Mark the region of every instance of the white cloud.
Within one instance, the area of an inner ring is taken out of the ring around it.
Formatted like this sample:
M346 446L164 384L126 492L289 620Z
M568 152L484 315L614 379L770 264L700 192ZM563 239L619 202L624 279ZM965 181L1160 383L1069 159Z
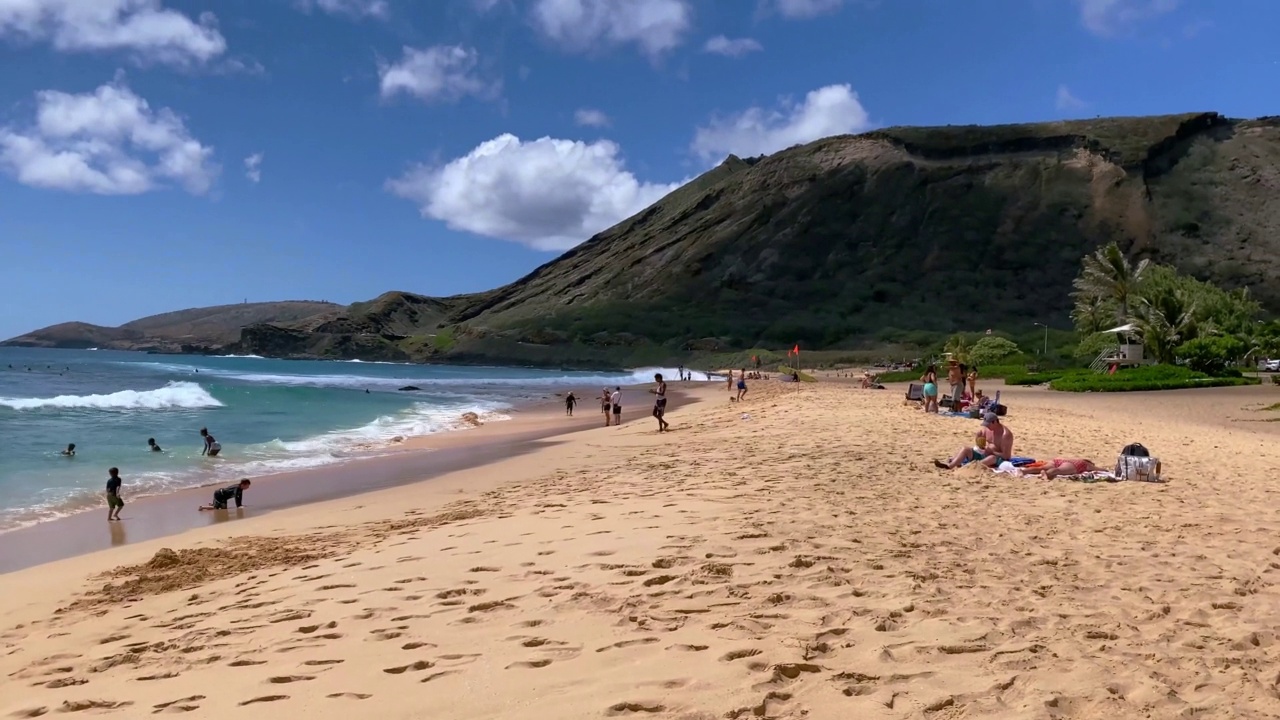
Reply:
M389 12L389 7L386 0L297 0L297 5L303 12L310 12L316 10L333 15L339 15L357 18L364 17L372 17L382 19L388 18Z
M402 93L427 101L456 101L468 95L483 98L494 98L500 91L500 82L486 79L480 74L478 53L473 48L441 45L420 50L406 46L400 61L393 64L379 62L380 90L383 99Z
M534 28L569 52L588 52L615 45L635 44L647 55L654 58L680 45L684 36L692 26L693 10L688 0L536 0L532 10Z
M213 149L195 140L179 116L167 108L153 110L145 100L118 81L80 95L51 90L38 92L35 122L26 129L0 128L0 167L22 183L33 187L109 195L141 194L174 181L193 194L205 194L210 188L219 170L212 162Z
M803 103L799 105L784 99L776 109L752 107L740 113L722 118L713 118L708 125L697 129L691 149L704 160L716 160L730 153L745 157L773 153L783 149L833 135L861 132L871 127L869 116L849 84L825 86L808 93Z
M1112 36L1139 22L1171 12L1178 6L1178 0L1076 0L1080 7L1081 21L1090 32L1103 37Z
M540 250L566 250L647 207L682 184L643 183L625 168L618 145L606 140L590 143L545 137L527 142L507 133L474 147L470 153L440 166L417 165L386 184L391 193L419 204L422 216L444 222L451 229L521 243Z
M601 111L594 109L584 108L576 111L574 117L576 125L590 127L605 127L610 126L611 122L607 115Z
M244 159L245 174L247 179L251 182L255 184L259 183L261 179L261 164L264 156L263 153L256 153L249 156Z
M1071 111L1083 109L1086 105L1084 101L1074 95L1065 84L1060 84L1058 87L1055 100L1057 109L1067 111Z
M789 19L806 19L838 11L843 6L843 0L773 0L772 8L782 16Z
M740 57L749 53L763 50L762 44L751 38L739 38L731 39L723 35L717 35L707 40L704 46L704 52L731 57Z
M178 11L162 7L161 0L0 0L0 38L51 43L56 50L67 52L128 51L140 61L181 65L206 62L223 54L228 47L217 26L216 17L210 13L202 13L196 21Z

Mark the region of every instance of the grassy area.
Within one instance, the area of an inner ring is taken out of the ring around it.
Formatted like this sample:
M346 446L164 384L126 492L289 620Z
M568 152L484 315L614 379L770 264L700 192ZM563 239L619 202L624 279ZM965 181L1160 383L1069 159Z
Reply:
M1073 371L1062 375L1050 382L1050 387L1055 390L1071 392L1127 392L1248 385L1259 383L1255 378L1233 377L1214 377L1182 367L1166 365L1155 365L1120 370L1112 375L1084 370Z
M790 375L796 372L790 367L783 365L779 365L777 370L779 374ZM803 372L798 373L801 382L816 382L816 379L812 376Z

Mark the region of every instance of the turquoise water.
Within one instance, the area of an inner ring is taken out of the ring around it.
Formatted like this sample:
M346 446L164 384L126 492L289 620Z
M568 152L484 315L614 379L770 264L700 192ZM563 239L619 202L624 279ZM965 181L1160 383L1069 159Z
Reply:
M554 391L573 390L592 408L600 387L649 382L654 372L676 373L654 369L614 373L551 371L511 368L278 360L249 357L207 357L150 355L138 353L0 348L0 530L100 506L108 467L119 466L129 496L136 497L249 476L289 471L360 458L387 451L391 438L463 429L462 413L474 412L491 421L507 418L503 410ZM207 427L224 448L218 458L201 457L201 427ZM59 455L69 442L78 446L75 458ZM164 452L149 452L146 439L154 437ZM404 393L398 389L412 384L421 390Z

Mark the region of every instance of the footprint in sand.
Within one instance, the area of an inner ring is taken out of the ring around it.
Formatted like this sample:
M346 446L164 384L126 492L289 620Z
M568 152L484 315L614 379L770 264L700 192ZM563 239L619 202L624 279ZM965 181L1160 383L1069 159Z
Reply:
M78 712L97 709L106 710L118 709L132 705L132 701L121 701L121 702L102 700L80 700L78 701L64 701L57 711L63 713Z
M259 703L280 701L289 699L289 696L285 695L269 695L254 698L238 703L238 705L243 706Z
M304 675L291 675L287 676L275 676L268 678L268 683L275 684L288 684L298 682L314 680L316 676Z
M336 699L348 699L363 700L372 697L372 695L367 693L341 692L343 693L333 693L326 696L327 698Z
M501 569L497 567L487 566L478 566L470 569L469 572L499 572Z
M667 710L662 704L654 702L620 702L611 706L606 710L606 714L612 716L617 716L628 715L638 713L659 713Z
M156 712L167 711L185 712L197 709L200 707L194 704L199 701L204 700L206 696L200 695L195 695L153 705Z
M317 660L305 661L302 665L311 666L325 666L339 664L345 661L342 659L331 659L329 660Z
M420 671L432 668L436 664L425 660L420 660L407 665L384 668L382 672L390 674L403 674L410 671Z
M229 663L229 667L244 667L265 664L266 661L247 659L241 659Z
M520 661L507 665L505 669L518 669L522 668L527 669L533 669L545 667L551 664L552 660L542 659L543 660L525 661Z
M621 649L634 646L651 644L659 642L659 638L655 637L647 637L638 639L621 641L602 647L596 649L597 653L615 649Z
M720 659L725 662L729 662L761 654L761 651L757 649L742 649L740 650L735 650L725 654Z
M700 652L709 649L709 645L691 644L676 644L667 648L666 650L686 652Z

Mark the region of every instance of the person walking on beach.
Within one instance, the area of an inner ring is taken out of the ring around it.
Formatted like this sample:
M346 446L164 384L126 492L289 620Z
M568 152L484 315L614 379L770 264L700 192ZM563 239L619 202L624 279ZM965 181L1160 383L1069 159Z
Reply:
M119 512L124 506L124 502L120 495L122 480L119 476L119 470L115 467L109 468L109 477L106 484L106 498L108 506L108 521L119 520Z
M242 508L243 492L251 486L251 480L245 477L236 484L224 487L214 492L212 504L201 506L198 510L226 510L230 501L234 499L237 509Z
M948 370L948 380L950 387L952 400L951 411L958 411L963 393L964 383L964 371L960 364L955 360L950 360Z
M76 447L74 443L70 443L65 450L61 451L60 453L62 456L73 457L76 455Z
M157 444L155 438L149 438L147 442L150 452L162 452L162 448Z
M204 447L201 454L210 457L215 457L219 454L221 447L214 437L206 428L201 428L200 433L204 441Z
M655 374L654 379L657 384L656 388L649 390L656 396L654 408L652 414L659 424L659 432L664 432L668 430L669 425L664 418L667 402L666 393L667 387L662 374Z
M739 377L737 388L737 392L736 401L741 402L747 393L748 389L745 381L746 379L746 375L745 368L743 368Z
M574 407L577 401L577 400L573 392L569 392L565 397L566 411L566 416L573 416Z
M611 412L611 394L608 388L603 388L602 393L599 399L601 403L602 413L605 418L605 425L606 427L610 426Z
M621 388L619 385L610 396L610 402L613 418L614 425L621 426L622 401Z

